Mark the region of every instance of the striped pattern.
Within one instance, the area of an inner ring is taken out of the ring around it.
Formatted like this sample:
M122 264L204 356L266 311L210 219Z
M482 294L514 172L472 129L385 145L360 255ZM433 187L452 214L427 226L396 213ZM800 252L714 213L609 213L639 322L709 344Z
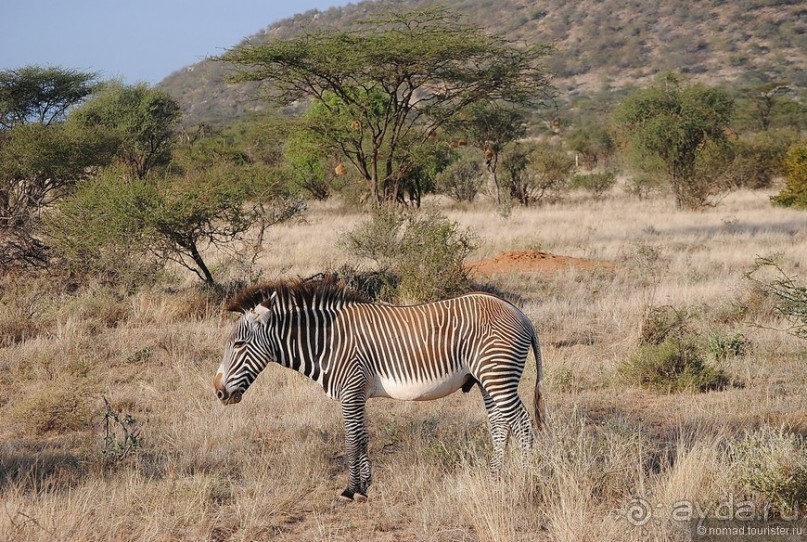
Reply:
M242 313L227 342L224 358L215 378L216 395L226 404L236 403L270 361L300 372L319 383L327 394L342 403L349 468L348 486L341 495L348 499L365 499L371 480L365 410L366 400L371 397L389 397L404 400L431 400L479 385L485 406L494 447L493 468L500 468L506 441L512 431L526 457L534 442L532 424L517 391L530 349L534 353L538 368L534 406L538 427L543 423L540 346L531 322L519 309L498 297L476 292L440 302L406 307L374 304L344 290L328 277L314 282L277 283L249 289L231 302L228 309Z

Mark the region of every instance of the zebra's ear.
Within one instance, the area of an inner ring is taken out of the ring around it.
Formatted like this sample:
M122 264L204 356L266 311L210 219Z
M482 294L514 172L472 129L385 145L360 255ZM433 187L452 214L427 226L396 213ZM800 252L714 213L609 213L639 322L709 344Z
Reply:
M270 309L262 304L258 304L253 310L255 317L256 324L257 323L264 325L267 323L270 317L271 313Z

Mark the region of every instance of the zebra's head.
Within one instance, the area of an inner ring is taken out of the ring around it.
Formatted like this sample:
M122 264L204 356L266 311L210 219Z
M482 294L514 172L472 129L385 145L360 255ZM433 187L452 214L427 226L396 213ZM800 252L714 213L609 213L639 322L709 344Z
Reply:
M266 340L266 327L271 319L272 313L265 305L259 304L253 308L245 310L235 325L226 343L223 359L217 371L214 382L217 398L227 405L239 403L246 391L269 362L274 359L268 347Z

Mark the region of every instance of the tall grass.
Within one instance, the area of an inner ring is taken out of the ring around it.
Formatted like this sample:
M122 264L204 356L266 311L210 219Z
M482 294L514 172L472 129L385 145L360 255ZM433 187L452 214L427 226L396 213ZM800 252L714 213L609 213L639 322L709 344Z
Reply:
M807 227L801 213L770 207L766 193L739 191L708 212L675 211L669 202L616 193L603 201L586 197L536 209L517 208L504 220L489 201L461 207L439 200L447 217L477 234L478 247L469 259L484 259L508 250L548 249L557 254L609 260L614 268L492 276L490 286L519 298L541 335L547 376L545 387L550 426L539 436L532 464L522 468L513 442L501 474L489 472L490 444L482 400L476 390L421 404L372 399L368 405L374 480L367 505L344 505L336 497L345 485L345 463L340 408L309 380L277 367L268 367L238 406L222 407L212 393L212 379L232 317L221 312L217 295L186 284L154 285L134 293L96 286L72 292L35 281L3 282L0 303L0 540L26 541L78 540L381 540L471 541L522 540L676 540L683 526L670 518L672 503L688 499L711 513L731 495L783 510L804 492L786 474L803 466L807 372L804 341L782 332L771 303L744 277L758 255L778 254L784 270L796 275L807 258ZM617 370L638 348L650 298L654 305L687 308L687 332L706 338L743 337L743 353L724 340L707 342L710 362L742 385L701 393L692 390L661 392L626 383ZM259 271L267 278L306 276L350 263L338 240L362 221L363 216L329 202L313 204L306 222L273 227ZM138 422L140 445L117 462L104 460L103 399ZM638 276L637 246L658 246L665 261L654 277ZM628 522L629 503L650 502L653 516L640 526ZM535 374L527 368L521 390L530 401Z

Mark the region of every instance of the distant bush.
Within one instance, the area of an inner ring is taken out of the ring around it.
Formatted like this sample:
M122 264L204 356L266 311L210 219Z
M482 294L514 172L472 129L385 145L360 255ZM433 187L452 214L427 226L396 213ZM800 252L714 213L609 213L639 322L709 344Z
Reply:
M549 145L516 147L503 156L501 168L503 172L502 176L512 198L525 206L535 203L550 202L560 200L568 187L570 175L574 167L574 160L564 151L558 147Z
M395 279L389 286L393 296L406 302L432 301L461 293L469 288L470 280L464 261L474 247L473 235L460 229L457 224L448 219L433 208L415 212L388 205L375 209L369 219L347 234L344 241L349 252L355 256L373 260L383 273Z
M749 345L748 339L742 333L729 333L713 332L708 335L706 343L706 349L713 358L717 361L725 361L731 356L742 356L747 352Z
M460 202L472 202L476 197L482 185L483 175L481 160L481 154L472 150L459 153L457 159L436 176L436 187L438 192L449 196Z
M669 305L650 308L641 324L639 342L645 345L659 345L669 340L680 340L692 333L689 326L690 314L686 309L677 309Z
M616 144L610 131L604 124L604 122L588 121L570 131L566 138L566 142L569 148L579 154L583 164L588 167L593 167L602 162L607 162L616 153Z
M697 209L711 204L714 197L726 190L726 184L720 176L726 162L730 157L730 148L727 131L734 107L734 99L721 88L685 83L676 74L664 73L659 76L651 87L632 92L613 113L631 163L640 171L651 174L655 173L667 178L679 208Z
M630 177L625 189L627 193L635 196L641 199L646 199L655 194L662 193L665 189L665 184L661 176L653 174L647 174L639 173Z
M737 140L733 143L734 157L727 172L729 182L734 186L755 189L769 188L774 177L782 174L784 160L790 139L785 135L775 136L769 133L765 133Z
M575 189L581 189L587 191L594 197L599 199L616 184L616 175L612 172L599 172L601 173L578 174L573 176L570 183L570 188Z
M705 391L723 389L729 384L729 379L723 371L713 367L705 362L699 346L689 338L683 339L668 339L659 344L646 344L641 346L626 360L618 367L618 372L628 383L666 393L689 390L698 391Z
M729 454L732 476L744 491L757 492L772 502L781 513L792 516L793 512L807 503L807 442L801 437L795 434L767 427L763 427L731 443L729 447Z
M792 145L788 151L784 163L785 185L779 194L772 198L773 203L785 207L791 207L807 209L807 140L802 140Z

